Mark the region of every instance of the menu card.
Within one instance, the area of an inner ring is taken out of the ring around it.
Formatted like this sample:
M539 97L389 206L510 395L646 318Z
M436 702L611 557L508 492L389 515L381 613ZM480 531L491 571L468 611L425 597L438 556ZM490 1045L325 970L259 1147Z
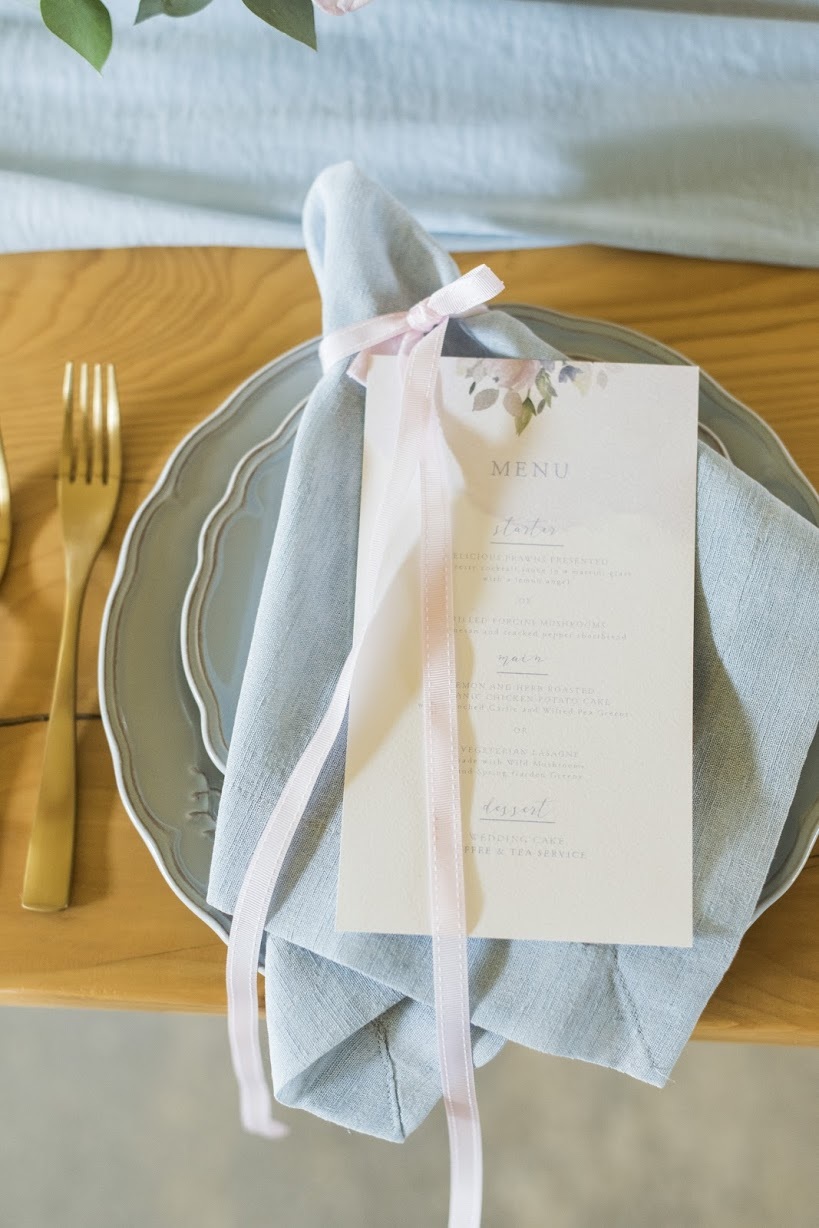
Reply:
M692 942L692 679L698 371L690 367L448 358L440 363L439 401L452 493L454 604L463 836L468 930L481 937L685 946ZM430 933L421 697L420 485L407 493L390 540L387 584L359 661L350 701L337 914L340 930L416 934ZM401 392L397 359L373 358L368 375L358 565L363 566L397 431Z

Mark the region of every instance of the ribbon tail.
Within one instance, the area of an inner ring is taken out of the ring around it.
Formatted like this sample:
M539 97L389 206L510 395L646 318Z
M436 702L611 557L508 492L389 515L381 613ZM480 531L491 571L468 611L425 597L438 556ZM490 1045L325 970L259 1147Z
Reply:
M423 708L429 879L437 1047L451 1153L449 1228L479 1228L482 1197L482 1145L472 1057L459 758L453 595L451 512L445 444L435 403L442 328L436 354L426 338L413 350L409 364L426 368L418 383L425 384L429 408L421 460L421 521ZM406 384L410 389L413 378L408 370Z
M399 506L416 472L423 436L423 400L405 396L387 483L380 502L362 585L360 608L362 617L325 714L291 774L254 850L238 895L231 926L226 971L229 1037L234 1072L239 1090L243 1126L251 1132L272 1138L284 1135L286 1128L272 1118L272 1101L263 1065L259 1035L257 972L263 934L276 886L288 851L322 769L339 734L347 708L354 672L369 622L380 598L390 535L394 522L394 509Z
M357 653L353 650L348 656L325 714L289 779L266 825L248 866L234 911L228 948L227 967L228 1028L234 1070L239 1089L242 1121L246 1130L270 1138L282 1137L288 1130L273 1118L271 1096L263 1066L259 1036L257 971L262 939L272 898L289 848L319 776L343 723Z

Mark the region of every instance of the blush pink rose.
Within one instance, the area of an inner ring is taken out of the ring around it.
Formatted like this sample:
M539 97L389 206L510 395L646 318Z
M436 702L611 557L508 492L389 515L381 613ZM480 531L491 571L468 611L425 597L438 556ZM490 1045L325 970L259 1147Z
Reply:
M369 0L313 0L314 4L329 14L339 16L355 11L371 1Z

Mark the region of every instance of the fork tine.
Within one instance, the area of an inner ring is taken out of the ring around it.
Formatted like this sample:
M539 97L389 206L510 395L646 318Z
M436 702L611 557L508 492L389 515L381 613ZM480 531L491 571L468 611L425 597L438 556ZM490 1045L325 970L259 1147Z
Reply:
M93 481L102 481L104 477L104 437L105 431L103 418L102 372L101 367L97 362L93 368L92 413L92 460L91 475Z
M67 362L65 368L63 386L63 406L64 410L63 431L59 462L59 477L68 481L72 480L74 465L73 430L72 420L74 373L72 362Z
M90 481L91 469L91 438L88 393L88 363L82 363L80 367L79 390L80 432L80 441L77 468L77 480Z
M107 466L106 481L119 482L121 471L121 451L120 414L114 364L107 364Z

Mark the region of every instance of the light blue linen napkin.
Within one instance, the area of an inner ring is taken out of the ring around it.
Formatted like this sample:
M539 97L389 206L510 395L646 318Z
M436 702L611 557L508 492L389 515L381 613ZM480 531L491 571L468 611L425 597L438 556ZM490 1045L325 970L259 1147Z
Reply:
M470 968L475 1060L483 1064L510 1039L539 1050L607 1065L663 1086L706 1003L730 963L751 918L819 718L819 531L706 447L699 455L695 632L694 863L694 944L691 950L569 943L470 940ZM361 1131L400 1141L419 1124L440 1096L433 1020L429 938L337 933L334 924L345 748L343 735L324 769L291 852L267 929L265 967L272 1070L278 1099ZM323 713L352 638L364 394L341 366L324 376L309 401L295 446L237 712L216 832L208 900L229 914L253 847L287 777ZM303 215L307 245L322 292L325 331L412 304L458 274L453 263L394 200L347 163L323 172L309 194ZM445 352L545 356L554 353L524 327L497 310L449 327Z

